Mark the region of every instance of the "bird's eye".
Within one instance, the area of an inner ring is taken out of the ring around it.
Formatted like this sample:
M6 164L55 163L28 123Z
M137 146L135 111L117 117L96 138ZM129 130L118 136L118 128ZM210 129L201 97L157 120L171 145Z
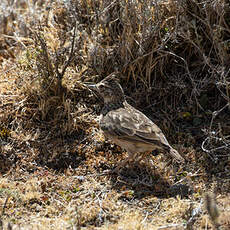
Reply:
M105 88L106 87L102 84L101 84L98 86L99 90L104 90Z

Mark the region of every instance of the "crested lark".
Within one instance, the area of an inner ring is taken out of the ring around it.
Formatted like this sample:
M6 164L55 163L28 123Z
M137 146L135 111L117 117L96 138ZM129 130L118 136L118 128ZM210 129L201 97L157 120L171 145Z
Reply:
M120 163L115 170L119 169L123 166L129 161L138 160L143 157L146 153L150 152L156 149L159 149L170 154L177 162L184 162L184 158L173 148L171 147L166 138L159 127L155 124L141 112L130 105L127 102L122 88L115 77L116 76L112 74L107 77L97 84L93 85L89 85L89 89L95 90L103 97L104 101L104 106L101 112L100 120L99 124L106 137L111 140L116 144L120 146L125 149L128 153L129 157Z

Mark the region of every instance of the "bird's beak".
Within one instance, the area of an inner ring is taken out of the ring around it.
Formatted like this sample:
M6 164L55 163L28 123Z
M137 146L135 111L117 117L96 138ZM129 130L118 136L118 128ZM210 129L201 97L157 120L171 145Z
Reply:
M85 86L89 89L93 91L98 91L97 85L92 83L86 83Z

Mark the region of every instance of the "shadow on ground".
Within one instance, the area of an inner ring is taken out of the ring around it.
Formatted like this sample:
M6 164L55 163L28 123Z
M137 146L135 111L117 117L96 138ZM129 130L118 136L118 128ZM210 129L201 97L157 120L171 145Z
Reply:
M188 197L191 193L192 189L188 185L179 183L174 185L170 185L169 181L162 176L160 172L158 172L155 168L147 166L144 164L140 164L133 167L129 166L129 167L122 168L118 174L113 174L110 178L112 183L112 187L118 191L127 190L133 191L132 197L136 199L141 199L148 196L154 196L158 198L163 198L176 197L178 194L182 198Z
M81 162L85 160L85 153L86 149L85 148L86 143L84 136L84 134L75 134L73 133L72 135L64 138L57 138L55 137L45 141L46 142L36 142L37 148L39 150L37 156L35 160L37 164L43 167L47 167L57 171L62 171L70 167L74 169L78 167Z

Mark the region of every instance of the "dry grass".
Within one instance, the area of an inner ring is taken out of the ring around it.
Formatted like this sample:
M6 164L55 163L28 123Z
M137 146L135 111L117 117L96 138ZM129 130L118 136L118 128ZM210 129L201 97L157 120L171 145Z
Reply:
M230 185L229 136L230 127L229 112L229 74L230 7L228 1L199 1L195 0L177 1L83 1L79 0L65 1L9 1L5 0L0 3L0 147L0 229L175 229L230 229L230 215L229 192ZM186 165L175 165L163 155L152 156L153 163L151 167L145 164L124 168L119 175L103 175L104 170L111 169L125 156L125 152L105 139L97 124L97 116L101 106L100 100L90 93L84 86L85 81L98 81L115 70L120 72L120 80L130 103L141 110L156 122L187 161Z

